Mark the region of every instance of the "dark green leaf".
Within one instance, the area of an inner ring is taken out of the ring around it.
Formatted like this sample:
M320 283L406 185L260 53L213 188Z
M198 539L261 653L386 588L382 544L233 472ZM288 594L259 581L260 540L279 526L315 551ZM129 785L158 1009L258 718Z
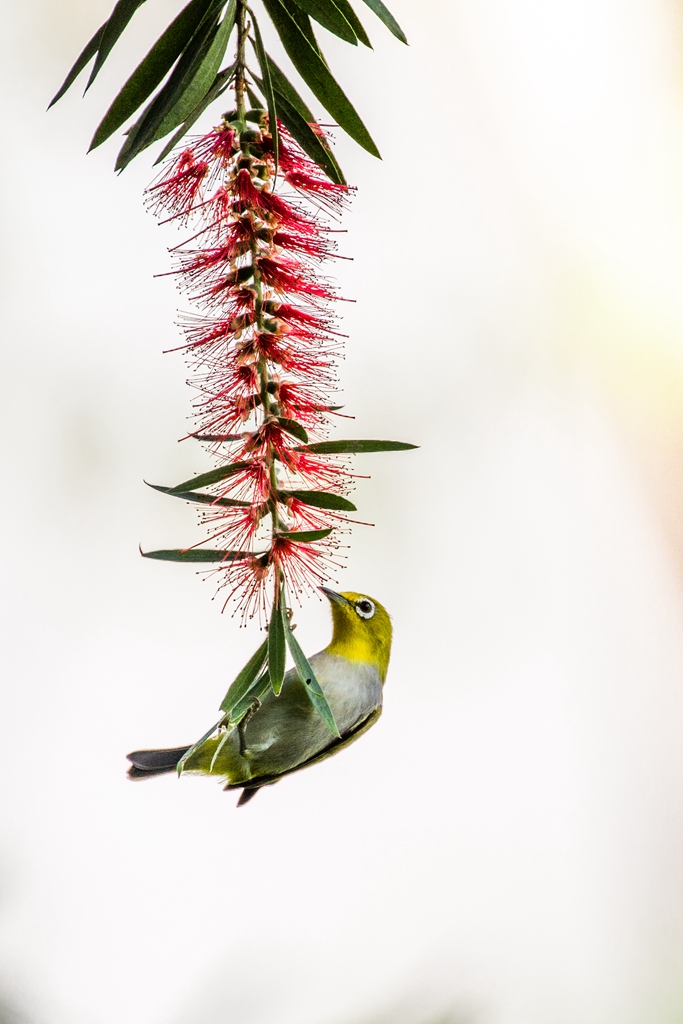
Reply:
M234 76L234 64L230 68L218 73L213 85L205 96L164 147L155 161L155 166L164 160L198 119L207 107L227 89Z
M239 473L251 464L247 462L237 462L216 469L187 480L176 486L168 489L167 493L185 492L208 486L221 481Z
M254 108L259 107L263 108L263 101L257 95L249 85L246 85L247 96L248 96L250 102ZM262 85L259 79L256 80ZM256 78L255 74L253 77Z
M278 421L283 430L306 443L308 442L308 435L304 427L296 421L285 417L278 417Z
M296 669L312 704L330 731L335 736L340 737L340 733L333 714L319 682L308 660L304 654L289 625L289 620L284 621L286 640L292 655Z
M313 114L300 95L275 62L269 55L266 55L270 72L271 78L275 91L297 110L303 119L308 123L314 123L316 119Z
M265 7L274 24L286 51L295 67L314 94L337 122L349 135L371 154L379 157L379 152L358 114L332 75L320 54L300 26L300 20L291 15L281 0L264 0Z
M280 532L276 535L298 543L311 543L325 538L333 532L331 527L326 529L307 531L300 531Z
M197 433L195 434L190 434L189 437L202 442L216 442L225 443L245 440L241 434L230 435L220 434L203 434Z
M334 0L295 0L296 4L305 12L325 28L345 41L353 45L357 45L356 35L348 20L341 11Z
M104 28L103 34L99 45L96 60L86 87L86 92L94 81L111 51L137 10L146 0L118 0Z
M268 650L268 669L270 681L273 691L277 696L280 692L284 678L286 657L285 628L285 621L286 617L282 589L279 590L279 600L273 605L269 627L267 644Z
M235 705L230 714L230 724L234 726L238 724L245 716L250 709L254 706L255 702L261 703L270 691L271 687L268 671L265 671L250 687L244 695Z
M277 176L279 149L279 139L276 104L270 72L259 27L253 12L251 12L252 21L254 32L254 44L262 76L263 90L267 105L268 111L269 127L273 144L275 171Z
M303 503L311 506L330 510L345 511L351 512L357 510L355 505L345 498L339 495L330 492L311 490L288 490L279 492L279 497L292 497Z
M236 0L230 0L226 13L213 38L207 53L175 104L166 114L154 132L154 141L166 135L189 117L213 85L226 51L229 38L235 23Z
M196 549L166 549L147 552L141 551L142 557L176 562L193 563L203 563L230 562L252 557L251 552L194 548Z
M382 0L363 0L367 5L380 19L391 32L397 38L407 45L407 38L391 13L382 2Z
M48 109L60 99L70 87L78 76L98 50L107 22L105 22L97 31L87 44L70 70L60 88L50 102Z
M146 482L150 487L160 492L191 502L228 507L249 507L252 503L235 499L216 497L210 494L203 494L192 491L179 491L159 485L153 485Z
M268 655L268 639L259 648L239 673L229 688L220 706L220 710L229 715L232 710L245 695L264 666Z
M167 73L184 49L213 0L191 0L167 28L129 78L105 114L92 139L90 151L100 145L128 119L151 94Z
M169 113L179 102L199 71L216 36L219 11L224 0L212 0L190 41L185 48L169 79L148 105L133 126L128 130L126 140L117 158L116 169L122 171L132 159L155 141L159 127Z
M354 31L358 39L367 47L372 48L371 43L363 26L348 0L334 0L336 5L349 23Z
M272 81L277 81L274 72L275 68L288 88L288 97L291 92L296 96L300 106L307 112L303 115L280 90L281 81L276 88L278 115L283 123L308 156L322 168L331 180L340 184L346 183L342 172L334 156L326 143L310 128L309 121L314 122L314 116L269 57Z
M304 451L316 454L345 454L372 453L392 451L400 451L416 449L418 446L412 444L394 441L372 440L338 440L314 443L298 450Z

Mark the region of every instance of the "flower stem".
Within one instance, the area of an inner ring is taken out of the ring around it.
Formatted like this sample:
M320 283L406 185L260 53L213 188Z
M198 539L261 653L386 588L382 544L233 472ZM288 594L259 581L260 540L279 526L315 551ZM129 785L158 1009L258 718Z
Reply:
M245 103L245 51L247 35L247 27L246 23L247 13L247 5L246 0L237 0L236 22L237 30L237 45L235 79L235 98L238 119L243 121L246 110Z

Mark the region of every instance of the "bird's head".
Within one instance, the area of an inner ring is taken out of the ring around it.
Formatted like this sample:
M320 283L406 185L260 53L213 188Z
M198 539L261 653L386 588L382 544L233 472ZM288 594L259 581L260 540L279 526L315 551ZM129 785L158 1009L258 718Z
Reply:
M384 607L377 601L363 594L352 592L338 593L325 587L320 587L330 601L333 621L333 637L326 651L354 662L368 663L376 667L383 684L386 677L390 656L392 636L392 627L390 618Z

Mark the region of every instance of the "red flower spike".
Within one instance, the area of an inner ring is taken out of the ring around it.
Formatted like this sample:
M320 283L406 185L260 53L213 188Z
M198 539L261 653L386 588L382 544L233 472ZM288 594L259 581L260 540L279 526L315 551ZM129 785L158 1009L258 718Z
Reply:
M190 225L190 238L172 251L180 287L190 293L205 313L186 316L182 322L196 390L194 435L205 438L220 467L230 471L206 491L217 499L232 498L248 505L201 505L200 516L208 531L206 540L228 550L251 551L253 557L216 565L220 587L245 616L264 614L273 582L284 580L291 595L325 582L339 566L336 537L346 521L342 514L303 503L286 492L324 491L347 494L351 480L342 460L308 453L303 442L305 429L311 441L325 438L336 384L335 364L341 345L329 303L336 297L328 282L317 273L318 264L333 256L336 248L320 212L324 207L336 214L348 198L349 188L328 181L281 126L278 179L276 184L272 140L266 129L258 136L261 156L246 166L238 137L229 125L221 125L183 150L148 193L151 208ZM314 544L289 539L288 533L335 528L333 534Z

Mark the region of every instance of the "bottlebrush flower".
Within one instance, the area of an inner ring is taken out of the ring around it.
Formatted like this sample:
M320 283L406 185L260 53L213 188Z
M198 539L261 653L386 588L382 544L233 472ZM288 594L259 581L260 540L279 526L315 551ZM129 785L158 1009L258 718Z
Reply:
M338 536L346 521L342 511L354 508L344 497L352 479L340 459L307 452L306 443L324 438L330 418L341 342L330 305L337 295L320 270L337 248L327 228L329 214L337 215L349 197L349 187L329 181L280 124L277 176L273 143L264 114L256 128L224 122L186 147L148 191L148 205L160 218L178 222L192 231L188 241L172 250L180 287L189 293L199 311L185 318L186 351L193 369L195 436L207 443L217 465L215 473L196 478L208 537L199 546L217 542L219 585L246 615L264 612L271 592L277 594L284 581L293 595L325 581L338 565Z

